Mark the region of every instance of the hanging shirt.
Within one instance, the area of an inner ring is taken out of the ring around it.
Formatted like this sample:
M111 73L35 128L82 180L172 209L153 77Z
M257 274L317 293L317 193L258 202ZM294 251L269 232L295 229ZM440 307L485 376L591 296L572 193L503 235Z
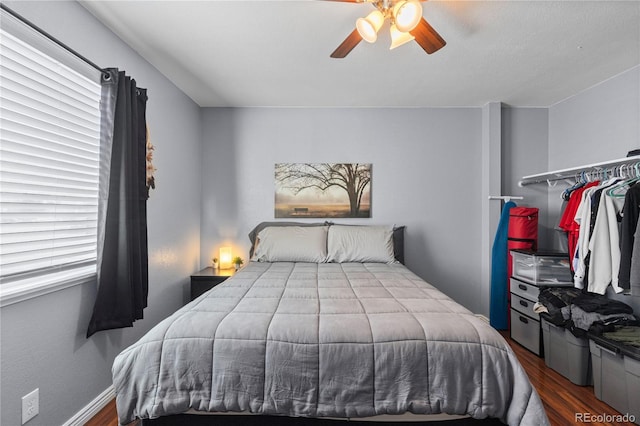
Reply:
M584 288L585 278L590 260L589 255L592 232L598 215L592 215L592 211L597 212L600 206L599 202L601 199L601 190L605 189L619 181L619 178L613 178L601 183L600 185L591 187L584 191L574 220L580 225L580 229L576 251L574 258L574 286L581 289ZM597 205L592 204L597 198Z
M624 199L623 214L621 226L621 258L618 279L620 287L626 289L630 289L630 279L632 260L636 260L636 267L640 267L640 252L636 251L635 237L638 221L640 214L640 185L633 185L626 193Z
M588 272L587 291L604 295L610 283L617 294L623 291L618 285L618 276L620 264L620 252L618 218L624 204L624 199L611 197L606 194L607 188L598 191L595 195L600 194L599 198L594 196L594 201L598 200L598 207L589 244L590 255ZM592 213L596 210L592 207Z
M630 265L629 283L633 295L636 288L640 291L640 226L637 226L634 238L633 248ZM622 273L622 263L620 272ZM640 295L640 292L636 293Z
M599 187L595 186L584 190L574 219L579 227L579 235L573 260L574 274L574 286L581 289L584 288L584 281L586 270L586 257L588 253L589 239L589 227L591 215L591 194Z
M584 192L587 189L599 185L600 181L595 181L587 183L587 184L572 191L566 204L565 208L558 224L559 228L567 233L568 243L568 252L572 260L575 256L576 248L577 246L580 228L580 224L574 220ZM571 270L574 271L573 262L571 264Z

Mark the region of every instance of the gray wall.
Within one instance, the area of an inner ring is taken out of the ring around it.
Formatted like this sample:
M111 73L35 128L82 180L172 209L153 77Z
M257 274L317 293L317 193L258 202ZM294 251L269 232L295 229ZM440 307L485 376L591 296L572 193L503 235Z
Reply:
M640 65L618 75L549 108L549 169L554 170L625 157L628 151L640 147Z
M372 218L344 222L406 225L406 263L416 273L472 310L480 313L480 250L481 198L480 193L482 112L480 108L405 109L399 108L245 108L231 109L203 108L203 167L201 260L205 265L222 243L229 243L246 259L249 248L248 233L257 223L274 219L274 164L280 162L372 162Z
M539 173L546 170L548 162L548 110L544 108L514 108L503 105L502 112L502 170L503 194L508 195L524 196L522 201L515 200L516 204L539 208L539 214L538 241L539 247L547 248L552 247L553 243L552 225L548 214L548 191L545 186L537 185L519 187L518 183L523 176Z
M114 356L188 299L188 275L207 263L221 245L232 244L236 253L248 258L248 232L257 222L273 219L273 164L279 162L373 162L372 219L348 221L352 223L406 224L406 263L412 270L473 311L487 313L480 281L482 251L490 249L480 244L483 207L481 191L483 129L482 108L370 108L339 109L327 108L275 108L201 109L75 2L8 2L9 6L100 65L124 68L149 90L148 119L155 151L157 188L149 201L150 293L145 319L129 329L99 333L87 341L84 336L95 294L95 283L81 285L1 308L1 425L20 425L20 396L40 387L40 414L29 425L62 424L111 384L110 370ZM541 240L553 243L551 228L559 213L559 188L549 190L543 184L517 188L517 181L524 175L624 156L640 142L640 70L636 68L548 109L506 107L502 111L502 193L525 196L524 204L541 207Z
M590 164L625 157L628 151L640 147L640 67L635 67L549 108L549 157L548 171ZM549 189L549 204L550 214L555 215L559 214L561 205L560 194L563 188L559 187Z
M640 148L640 65L627 71L549 108L549 160L548 171L595 163L625 157L629 150ZM554 188L548 188L549 196L549 215L557 218L561 209L561 191L565 186L559 185ZM619 296L615 297L633 306L640 313L640 297Z
M111 385L111 365L116 354L136 340L152 326L181 306L188 296L188 276L199 268L200 228L200 109L162 75L98 22L76 2L7 2L8 6L101 66L114 66L125 70L136 79L139 85L148 89L149 98L147 115L152 141L156 147L155 158L157 189L152 192L148 205L150 273L149 307L144 311L145 319L136 323L134 327L117 331L100 332L89 339L84 338L96 292L96 283L91 282L4 307L0 309L1 337L1 410L0 424L10 426L21 424L21 397L36 388L40 388L40 413L28 425L61 425Z

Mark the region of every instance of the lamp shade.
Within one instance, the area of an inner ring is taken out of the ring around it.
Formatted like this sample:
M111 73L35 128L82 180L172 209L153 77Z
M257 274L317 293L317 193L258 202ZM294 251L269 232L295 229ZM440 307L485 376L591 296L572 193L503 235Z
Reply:
M391 40L391 44L390 49L394 49L397 47L402 45L415 39L414 36L407 32L402 32L397 29L396 25L391 25L390 30Z
M418 0L401 0L395 4L393 11L394 21L398 30L402 32L408 32L414 29L420 21L422 17L422 6Z
M358 32L362 39L370 43L374 43L377 39L377 34L379 30L384 22L384 16L379 10L375 10L369 14L366 18L359 18L356 22L356 27Z
M222 269L226 269L231 268L232 264L232 252L231 247L222 247L220 248L219 259L219 267Z

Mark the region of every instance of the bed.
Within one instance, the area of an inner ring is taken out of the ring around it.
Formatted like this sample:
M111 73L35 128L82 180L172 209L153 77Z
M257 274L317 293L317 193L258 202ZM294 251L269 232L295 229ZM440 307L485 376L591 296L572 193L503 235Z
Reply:
M433 287L396 260L392 227L351 226L326 225L314 227L263 227L254 242L253 260L236 274L171 315L117 357L112 368L120 425L139 419L166 419L175 414L234 413L268 416L272 419L375 419L383 415L393 419L404 414L427 415L442 413L480 419L498 419L509 425L549 425L539 397L510 347L487 323ZM237 421L228 416L215 416L216 424Z

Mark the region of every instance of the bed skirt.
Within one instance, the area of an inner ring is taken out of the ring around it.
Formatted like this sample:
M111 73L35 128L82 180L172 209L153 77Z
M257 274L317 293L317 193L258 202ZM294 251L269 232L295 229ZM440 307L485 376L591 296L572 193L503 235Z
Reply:
M487 419L481 420L470 418L447 420L423 421L376 421L372 420L366 421L309 418L251 415L196 415L183 414L142 420L139 426L343 426L356 424L378 426L501 426L505 425L498 419Z

